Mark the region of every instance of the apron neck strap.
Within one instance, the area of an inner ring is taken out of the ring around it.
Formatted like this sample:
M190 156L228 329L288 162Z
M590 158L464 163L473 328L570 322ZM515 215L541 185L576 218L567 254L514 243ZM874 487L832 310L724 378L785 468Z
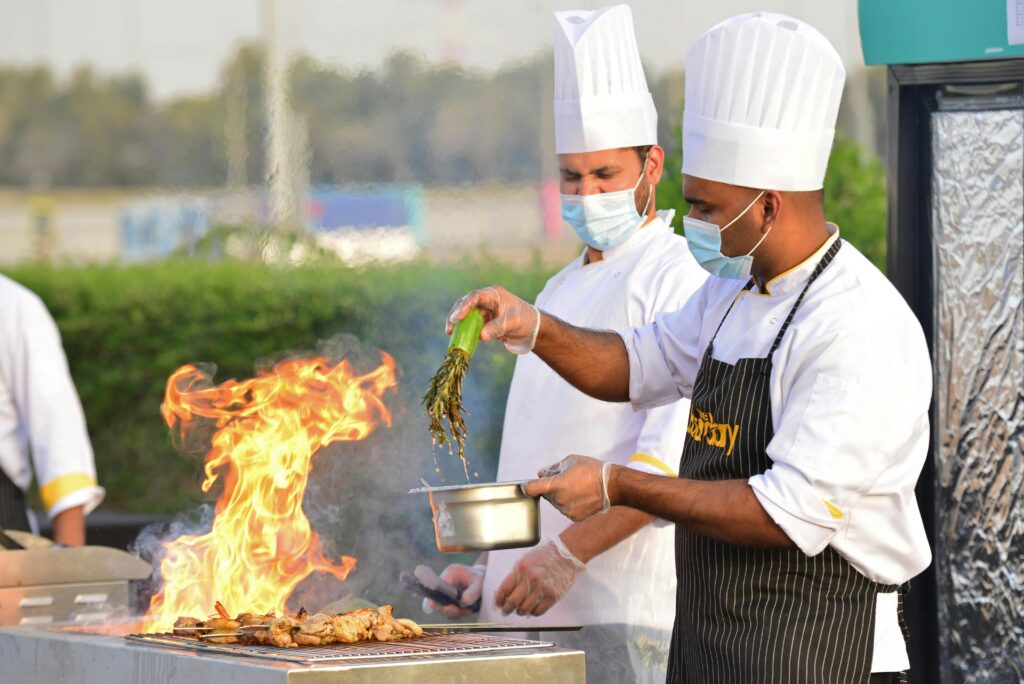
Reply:
M750 278L741 291L737 293L725 314L722 318L711 339L708 348L710 349L717 337L717 335L736 302L742 293L751 290L754 284L754 279Z
M834 242L821 259L812 273L780 329L769 352L768 356L772 356L780 345L784 335L794 317L796 312L801 305L808 290L811 285L832 261L838 252L842 243L841 239L837 237Z

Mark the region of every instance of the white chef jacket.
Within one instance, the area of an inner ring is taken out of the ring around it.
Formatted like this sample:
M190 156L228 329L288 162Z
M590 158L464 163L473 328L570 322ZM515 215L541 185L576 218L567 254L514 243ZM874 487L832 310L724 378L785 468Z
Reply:
M83 411L71 378L57 327L42 301L32 292L10 279L0 275L0 466L13 483L23 490L28 490L34 470L42 501L50 518L73 507L84 506L86 513L91 512L103 499L105 491L97 486L94 459L86 428Z
M626 403L609 403L590 398L569 385L533 354L518 358L506 408L497 479L502 481L534 478L538 469L575 453L606 460L656 474L675 475L682 450L690 401L682 400L651 410L636 412ZM583 254L551 279L535 301L538 307L573 324L593 328L618 330L652 321L656 312L677 310L708 276L695 261L682 237L674 234L670 225L673 211L657 216L621 246L604 252L602 261L583 266ZM495 592L527 549L489 552L480 619L528 625L624 623L671 630L675 611L674 527L651 524L591 561L569 592L542 617L502 616L492 601ZM573 523L542 499L541 504L541 534L548 538L559 534Z
M931 555L914 492L928 447L932 374L929 354L920 324L892 284L848 242L812 285L774 355L770 389L774 436L766 450L774 465L764 473L748 479L763 508L805 554L815 555L830 545L868 579L885 584L903 584L930 564ZM700 360L731 302L736 302L714 340L713 358L731 364L742 358L766 356L783 322L820 259L838 236L838 229L830 224L830 239L806 261L766 283L763 290L742 291L744 281L710 278L681 311L657 315L653 324L623 332L630 363L630 398L636 409L648 409L691 396ZM895 594L881 594L877 603L873 672L899 671L910 667L897 619Z

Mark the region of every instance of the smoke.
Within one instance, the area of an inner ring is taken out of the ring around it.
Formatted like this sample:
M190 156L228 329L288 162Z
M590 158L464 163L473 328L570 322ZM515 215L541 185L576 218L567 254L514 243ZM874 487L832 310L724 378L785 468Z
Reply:
M200 535L210 532L214 518L214 508L212 504L207 503L176 515L172 520L155 523L144 527L137 538L129 547L129 552L151 564L152 572L149 579L139 582L134 588L131 610L137 614L145 613L148 608L150 597L158 593L162 585L160 566L165 554L165 544L184 535Z

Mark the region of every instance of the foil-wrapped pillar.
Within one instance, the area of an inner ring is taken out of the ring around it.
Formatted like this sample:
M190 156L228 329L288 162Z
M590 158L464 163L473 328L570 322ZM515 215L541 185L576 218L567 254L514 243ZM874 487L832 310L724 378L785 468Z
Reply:
M1024 433L1024 149L1024 111L1016 108L984 111L939 111L932 114L933 204L936 406L936 531L935 548L942 682L1024 682Z

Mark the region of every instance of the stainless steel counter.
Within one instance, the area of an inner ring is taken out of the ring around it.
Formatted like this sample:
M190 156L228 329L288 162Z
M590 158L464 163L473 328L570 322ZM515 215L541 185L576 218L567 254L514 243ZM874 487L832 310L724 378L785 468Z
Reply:
M212 653L129 641L118 635L71 631L61 626L0 627L0 664L3 681L28 682L110 684L114 682L185 683L210 681L225 684L327 683L362 684L385 682L400 684L445 684L459 682L486 684L537 682L565 684L585 684L584 652L555 648L536 641L537 647L456 655L452 654L406 655L393 657L303 664Z

